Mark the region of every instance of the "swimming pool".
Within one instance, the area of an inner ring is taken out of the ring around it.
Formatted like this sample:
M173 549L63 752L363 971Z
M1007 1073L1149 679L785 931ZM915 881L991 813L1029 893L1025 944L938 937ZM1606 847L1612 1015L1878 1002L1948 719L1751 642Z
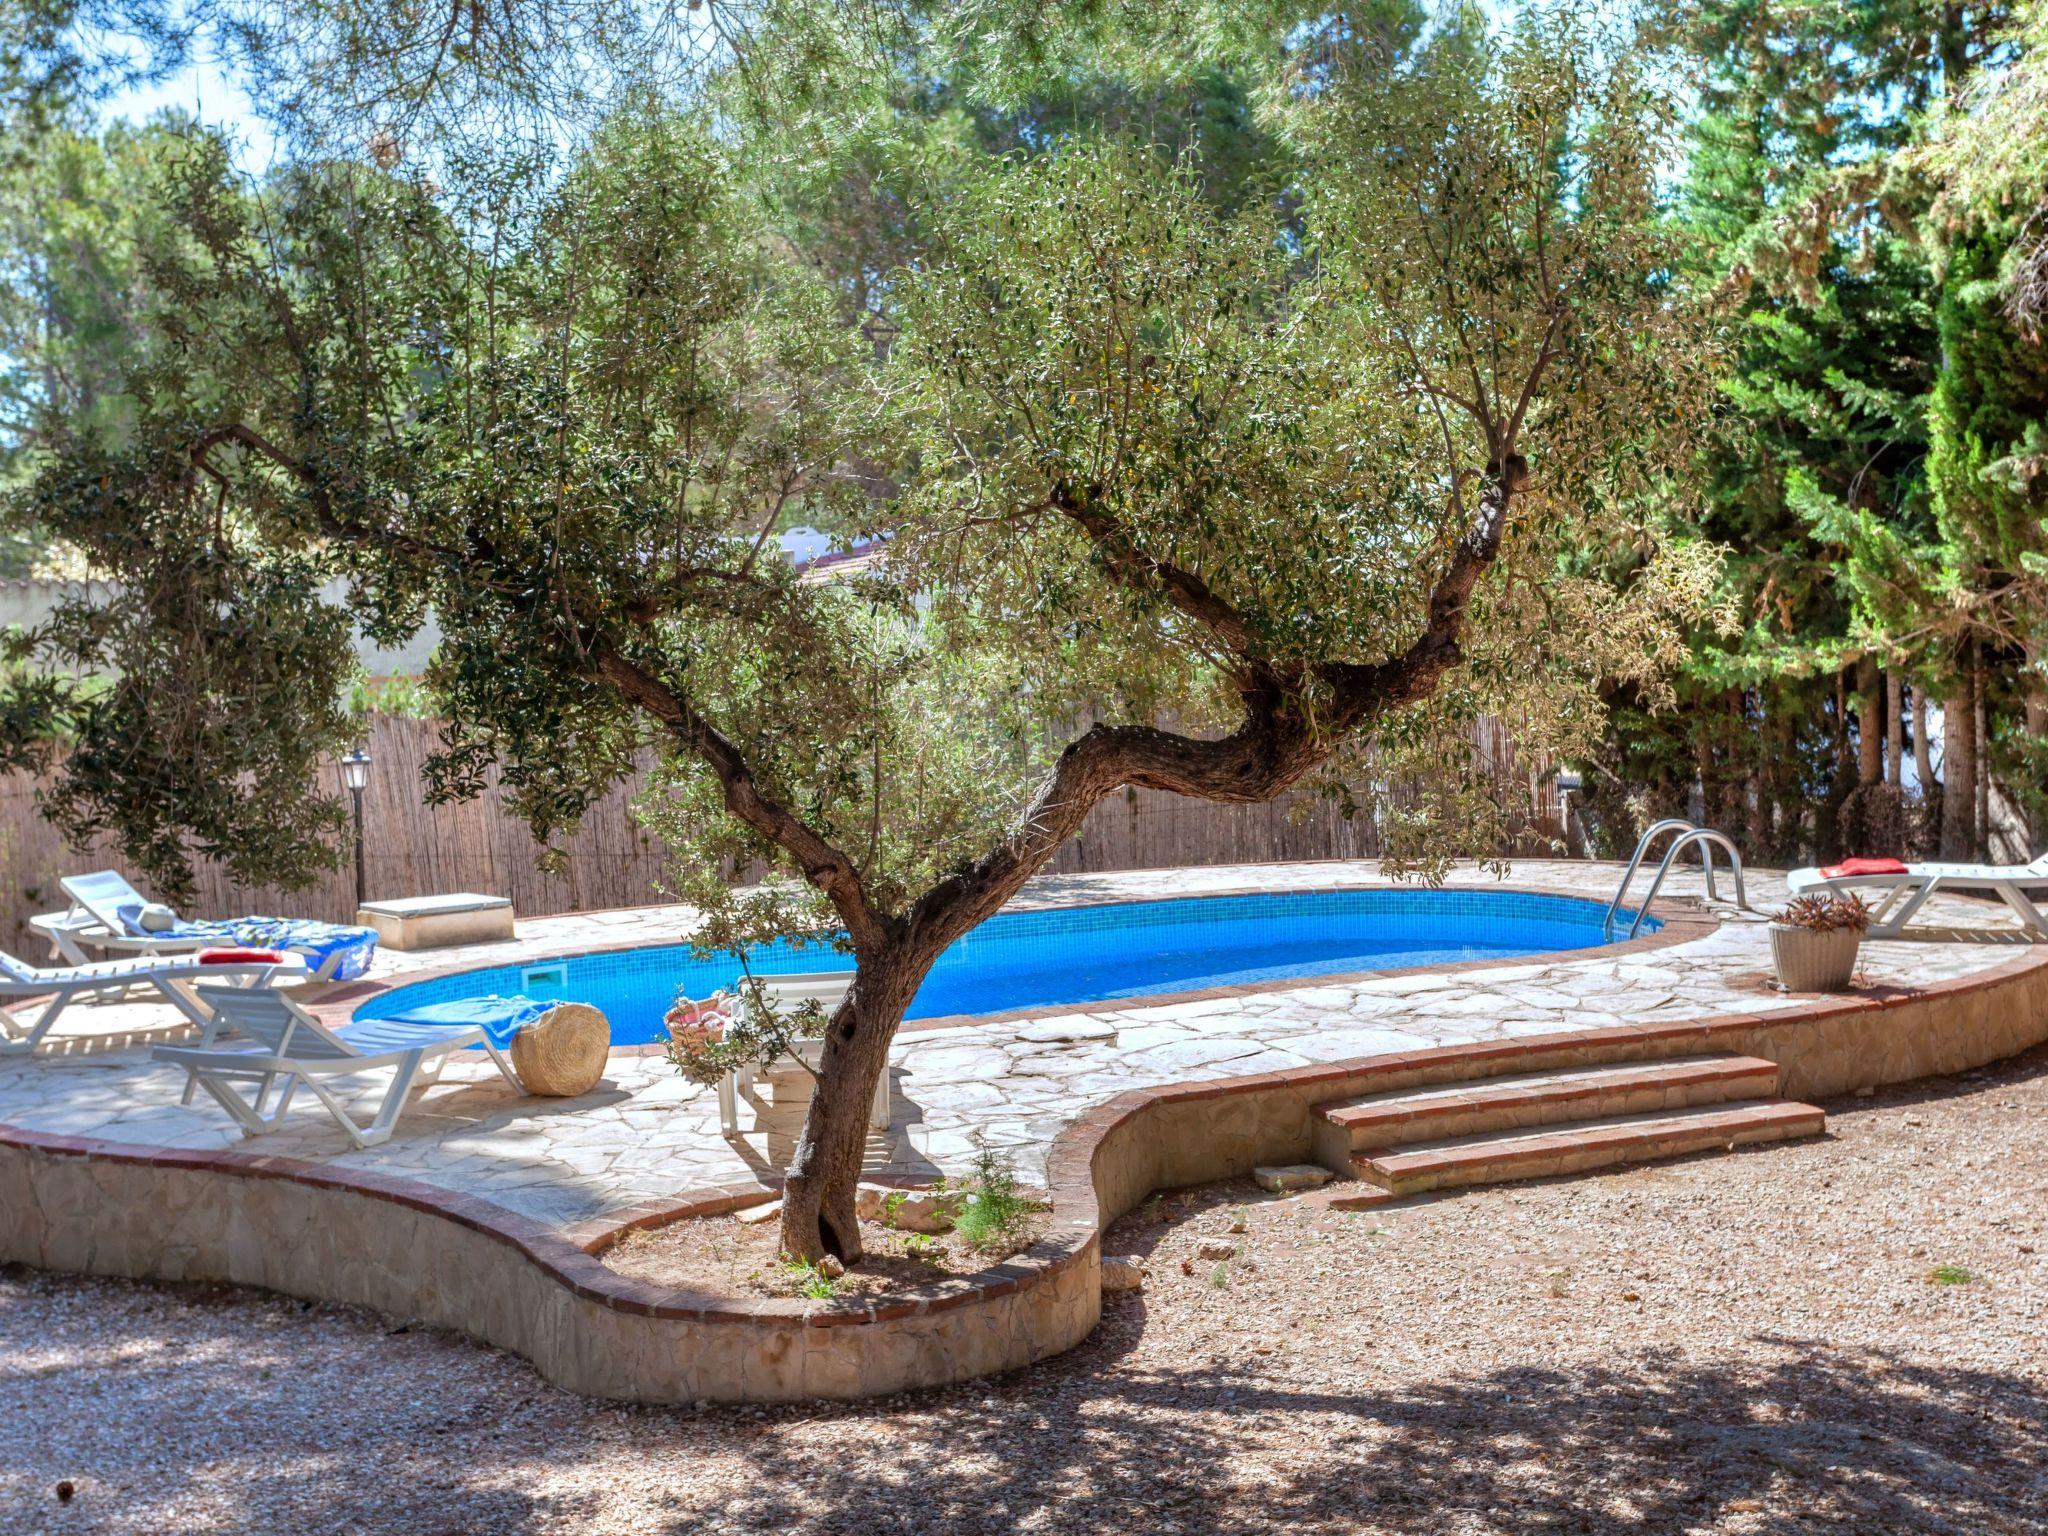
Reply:
M1601 945L1604 903L1585 899L1507 891L1375 889L1184 898L1000 913L944 952L908 1010L912 1019L1069 1005L1374 970L1510 958ZM732 955L701 959L685 943L608 951L462 972L395 988L364 1001L356 1017L383 1017L425 1004L490 994L579 1001L600 1008L611 1021L615 1045L665 1040L663 1016L679 991L700 998L737 981L742 967ZM748 965L755 975L849 968L852 958L827 946L778 943L751 950Z

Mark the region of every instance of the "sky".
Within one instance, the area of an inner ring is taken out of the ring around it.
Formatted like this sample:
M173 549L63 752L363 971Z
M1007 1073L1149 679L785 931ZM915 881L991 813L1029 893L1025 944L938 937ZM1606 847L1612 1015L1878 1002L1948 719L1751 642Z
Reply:
M268 168L276 154L275 138L245 91L211 59L201 58L168 79L118 92L103 105L102 114L106 122L121 118L140 123L166 108L184 110L204 122L228 128L238 143L237 160L245 170L258 171Z
M236 162L245 173L259 174L273 167L278 156L276 137L240 81L209 52L203 39L194 43L199 52L191 64L164 80L119 91L102 103L101 118L106 123L122 118L139 123L167 108L185 111L202 122L228 129L237 144ZM1495 25L1503 25L1515 12L1517 0L1481 0L1481 7ZM1692 89L1690 82L1673 82L1673 89L1689 97Z

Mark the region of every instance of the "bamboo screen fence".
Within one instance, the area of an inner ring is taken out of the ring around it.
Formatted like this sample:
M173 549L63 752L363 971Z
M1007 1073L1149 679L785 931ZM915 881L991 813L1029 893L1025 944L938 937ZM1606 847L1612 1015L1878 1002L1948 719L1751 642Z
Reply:
M645 786L639 776L620 786L588 814L558 873L539 870L537 848L522 823L508 813L495 776L479 799L459 805L430 807L421 799L419 767L434 741L434 723L403 716L374 715L367 742L374 766L365 799L365 863L371 898L471 890L508 895L521 916L639 905L659 900L665 850L638 822L631 807ZM1069 872L1283 860L1373 857L1379 848L1369 817L1346 820L1329 802L1290 796L1266 806L1215 806L1147 790L1112 796L1093 811L1081 836L1061 850L1050 869ZM25 924L30 915L66 905L56 880L66 873L121 864L111 846L72 851L37 810L32 779L0 775L0 947L40 959ZM255 914L348 920L355 908L353 862L346 861L316 885L296 892L241 885L211 860L199 864L194 916ZM1517 764L1512 745L1494 722L1481 721L1474 750L1498 779L1526 784L1532 822L1554 828L1558 809L1549 788Z

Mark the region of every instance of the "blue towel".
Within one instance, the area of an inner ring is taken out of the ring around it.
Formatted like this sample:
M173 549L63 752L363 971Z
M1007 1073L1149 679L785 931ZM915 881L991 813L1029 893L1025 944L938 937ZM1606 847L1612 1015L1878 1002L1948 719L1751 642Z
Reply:
M204 940L221 946L286 951L304 956L310 969L317 971L337 950L342 954L330 979L339 982L357 979L367 970L377 946L377 932L374 928L339 925L307 919L249 918L212 921L180 921L172 927L151 935L131 924L137 936L188 938Z
M420 1005L385 1017L400 1021L427 1024L481 1026L492 1044L500 1049L508 1047L514 1034L555 1007L557 1003L518 996L502 997L491 995Z

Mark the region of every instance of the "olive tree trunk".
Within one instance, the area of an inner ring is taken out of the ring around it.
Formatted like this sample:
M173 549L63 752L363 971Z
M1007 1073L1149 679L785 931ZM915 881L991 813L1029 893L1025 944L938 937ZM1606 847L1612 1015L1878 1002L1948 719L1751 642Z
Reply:
M887 1069L889 1047L911 1002L936 957L898 945L859 961L853 986L827 1025L815 1090L801 1136L785 1178L781 1224L782 1250L793 1258L818 1259L830 1254L850 1264L862 1257L862 1245L856 1213L857 1190L869 1131L869 1108L878 1082Z
M723 782L728 809L794 854L844 917L858 962L854 986L826 1030L816 1091L785 1185L781 1240L791 1257L855 1259L861 1254L856 1205L868 1109L894 1033L934 960L951 943L994 914L1077 832L1091 807L1125 785L1225 803L1269 802L1330 756L1342 741L1382 714L1429 697L1447 671L1462 660L1460 637L1468 601L1499 553L1511 500L1529 481L1524 459L1505 452L1489 465L1472 519L1432 589L1421 630L1404 650L1383 662L1280 666L1261 652L1251 625L1198 576L1146 554L1080 490L1061 485L1052 503L1095 543L1112 578L1164 594L1234 656L1243 719L1223 738L1191 738L1151 726L1096 724L1067 745L1012 829L982 857L928 889L899 914L882 913L868 900L852 863L784 807L763 796L738 752L683 698L612 651L602 657L608 675L678 731L713 767Z

